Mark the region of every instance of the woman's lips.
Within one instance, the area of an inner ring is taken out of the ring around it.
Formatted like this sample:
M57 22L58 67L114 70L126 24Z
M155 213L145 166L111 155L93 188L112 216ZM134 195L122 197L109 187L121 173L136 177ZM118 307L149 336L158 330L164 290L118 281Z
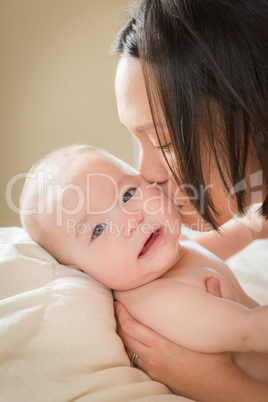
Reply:
M152 254L156 248L157 248L163 237L163 230L160 228L159 228L150 235L147 239L138 257L139 258L145 258Z

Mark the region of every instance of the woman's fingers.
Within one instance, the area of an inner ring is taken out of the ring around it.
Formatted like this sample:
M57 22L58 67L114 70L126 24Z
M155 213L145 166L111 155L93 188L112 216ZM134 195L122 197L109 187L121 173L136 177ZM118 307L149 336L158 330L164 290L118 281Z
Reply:
M131 349L131 346L137 345L137 342L145 347L150 347L155 340L156 336L154 331L136 321L128 312L120 302L115 302L115 309L118 322L119 326L118 327L118 333L120 330L120 337L122 334L122 338L126 346Z
M145 339L149 340L150 336L149 333L147 339L145 333L152 331L145 327L140 324L135 320L133 318L121 304L115 301L115 306L117 325L117 331L125 346L130 362L134 353L138 355L135 362L135 365L144 370L144 366L142 357L146 354L148 347L143 343Z
M158 370L162 365L162 356L167 348L167 345L171 343L149 328L137 322L119 302L115 302L115 308L117 320L117 331L123 342L126 348L127 353L131 361L134 352L138 355L136 363L137 366L146 372L153 378L155 369ZM179 350L180 349L177 345L175 349Z
M132 359L133 353L135 353L141 356L142 350L144 348L146 347L141 343L140 343L133 338L132 338L124 332L123 331L117 319L117 332L120 337L122 340L125 346L126 351L130 360Z
M130 361L135 352L138 356L135 364L144 371L153 379L161 382L167 385L174 393L184 395L190 398L199 400L200 388L202 388L205 396L207 393L206 385L211 389L211 380L214 384L215 393L222 385L221 378L224 369L228 375L227 367L232 367L232 362L229 354L209 354L197 353L183 348L169 341L153 331L136 321L120 303L115 302L115 306L118 328L118 333L125 345ZM206 381L204 386L204 372L210 380Z
M167 355L168 359L168 364L172 364L175 368L182 350L182 349L161 336L149 328L136 321L120 303L115 302L115 308L117 319L117 331L126 347L127 353L131 361L134 352L138 355L137 366L146 372L152 378L157 378L157 373L162 371L163 361Z

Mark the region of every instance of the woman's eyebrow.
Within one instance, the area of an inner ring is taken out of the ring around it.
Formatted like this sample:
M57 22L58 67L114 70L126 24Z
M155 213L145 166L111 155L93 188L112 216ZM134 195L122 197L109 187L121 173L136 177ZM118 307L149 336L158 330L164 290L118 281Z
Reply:
M144 132L148 130L154 129L155 127L153 123L154 122L151 122L135 127L134 131L137 132ZM120 122L123 126L127 128L122 122Z

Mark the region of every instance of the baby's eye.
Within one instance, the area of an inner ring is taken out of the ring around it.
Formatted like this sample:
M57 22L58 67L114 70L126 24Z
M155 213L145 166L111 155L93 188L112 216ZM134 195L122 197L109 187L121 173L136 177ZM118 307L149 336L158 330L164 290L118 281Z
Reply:
M92 239L93 239L101 235L105 229L106 225L106 224L103 223L101 224L96 225L92 233Z
M128 190L123 196L123 202L125 203L130 199L132 198L136 191L136 188L132 188Z

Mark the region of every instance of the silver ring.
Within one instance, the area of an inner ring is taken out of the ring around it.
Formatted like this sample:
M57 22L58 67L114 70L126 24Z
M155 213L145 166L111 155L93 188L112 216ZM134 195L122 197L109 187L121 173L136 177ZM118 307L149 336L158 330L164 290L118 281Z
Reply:
M130 361L131 366L133 367L137 366L137 361L138 355L135 353L134 352Z

